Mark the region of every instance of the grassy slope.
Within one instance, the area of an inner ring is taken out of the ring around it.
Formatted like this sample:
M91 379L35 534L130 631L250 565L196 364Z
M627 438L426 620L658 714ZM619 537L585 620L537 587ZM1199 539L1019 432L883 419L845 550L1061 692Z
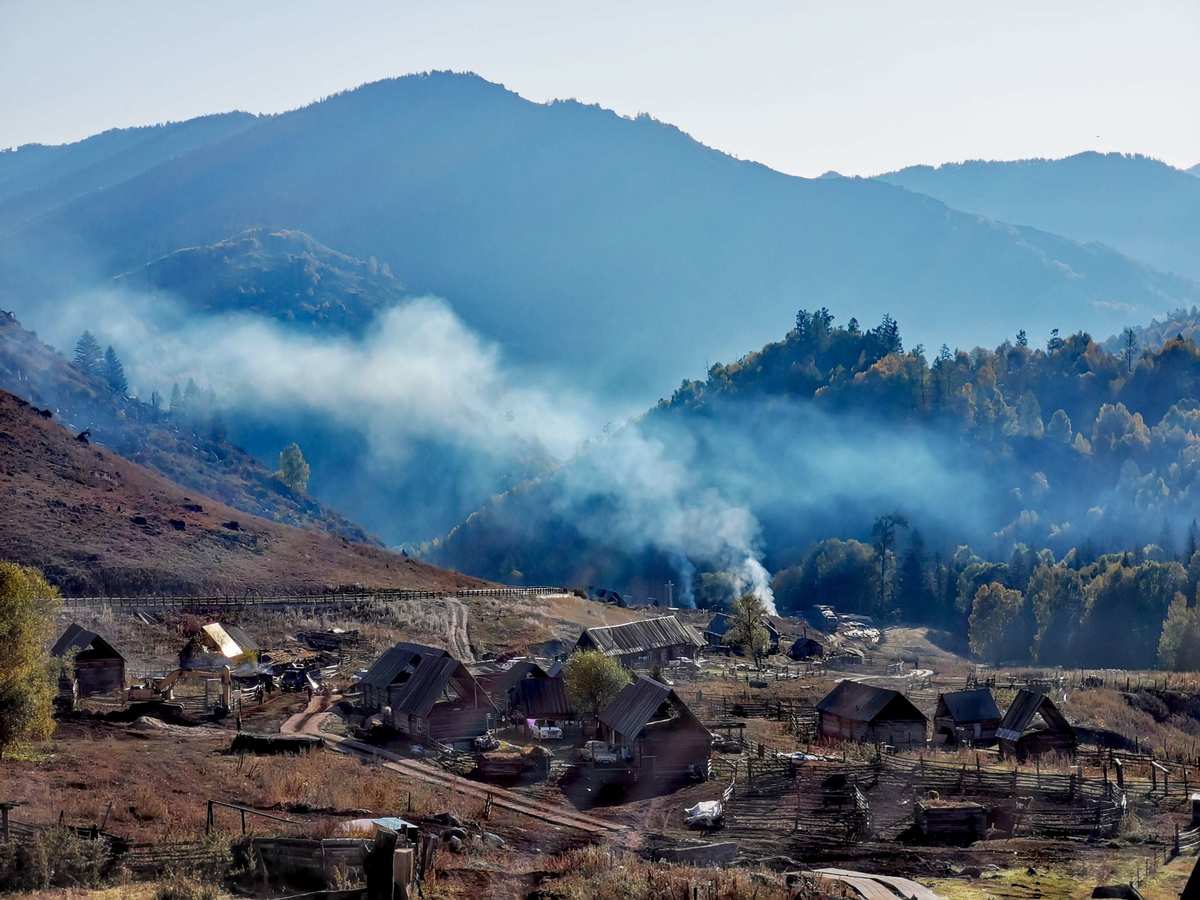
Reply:
M103 593L230 592L314 589L351 585L429 589L446 589L477 584L476 580L439 569L375 547L318 532L291 527L256 518L177 485L106 450L80 442L60 426L38 414L9 394L0 392L0 509L0 557L36 565L70 593ZM237 520L237 530L223 524Z

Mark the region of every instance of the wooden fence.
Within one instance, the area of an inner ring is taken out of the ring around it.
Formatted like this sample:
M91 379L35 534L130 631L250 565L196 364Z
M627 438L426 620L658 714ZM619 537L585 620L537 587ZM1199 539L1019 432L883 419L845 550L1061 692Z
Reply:
M237 611L249 608L270 607L321 607L337 605L355 605L376 602L407 601L424 599L521 596L531 596L556 593L569 593L568 589L558 586L537 586L447 590L399 590L324 592L306 594L297 592L273 595L246 594L235 596L207 596L71 597L62 598L63 608L107 608L120 613L207 612Z

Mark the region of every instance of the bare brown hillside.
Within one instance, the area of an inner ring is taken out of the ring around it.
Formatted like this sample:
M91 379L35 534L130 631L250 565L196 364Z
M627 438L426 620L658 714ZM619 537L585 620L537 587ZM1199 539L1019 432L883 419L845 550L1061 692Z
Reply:
M290 490L264 465L202 421L171 414L142 401L116 395L101 379L85 374L22 325L12 314L0 309L0 388L54 412L55 419L74 431L89 430L94 441L190 490L218 499L244 513L304 528L316 528L355 542L377 542L375 538L354 523L310 497Z
M315 590L348 586L443 589L481 585L478 580L424 564L395 553L319 531L296 528L255 517L176 484L97 445L83 442L54 421L52 415L0 390L0 557L38 566L68 594L117 594Z

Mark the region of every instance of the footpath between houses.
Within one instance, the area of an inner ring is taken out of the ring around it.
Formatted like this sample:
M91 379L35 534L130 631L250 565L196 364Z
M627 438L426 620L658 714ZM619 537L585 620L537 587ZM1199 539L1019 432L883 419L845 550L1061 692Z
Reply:
M314 696L304 710L288 718L280 727L280 732L286 734L306 734L321 738L330 749L379 761L382 768L422 782L480 800L490 800L494 806L552 824L581 831L599 837L628 833L626 826L552 804L536 802L505 789L478 783L458 776L426 763L409 759L362 742L321 731L321 725L332 713L329 708L338 695Z

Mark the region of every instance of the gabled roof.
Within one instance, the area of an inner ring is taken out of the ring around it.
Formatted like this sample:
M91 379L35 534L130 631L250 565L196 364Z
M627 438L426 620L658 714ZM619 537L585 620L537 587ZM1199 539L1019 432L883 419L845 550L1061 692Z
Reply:
M526 678L541 679L547 678L547 674L541 666L532 660L524 659L515 662L506 668L474 673L480 684L494 697L504 697L508 695L510 689Z
M733 625L734 621L733 616L727 613L720 612L715 614L705 630L705 634L709 634L720 637L725 635ZM762 624L774 640L778 640L780 636L780 630L778 624L779 618L766 616Z
M122 655L107 641L94 632L83 628L76 623L72 623L57 640L51 649L51 655L55 657L61 657L71 651L78 652L91 648L101 653L123 659Z
M526 678L516 683L512 689L512 702L518 709L522 710L527 718L542 719L563 719L573 716L563 680L559 678Z
M1001 715L990 689L986 688L943 693L939 695L937 715L943 715L943 709L956 723L973 723L1000 719Z
M630 740L635 739L652 719L664 702L670 701L682 718L689 719L699 727L703 727L685 704L671 688L646 676L640 676L627 686L599 713L599 721L617 733Z
M681 622L674 616L663 616L617 625L588 628L581 636L577 646L591 646L607 656L618 656L642 653L653 650L681 645L704 647L704 641L691 627Z
M891 705L896 704L891 711L891 718L913 720L926 718L904 695L896 691L843 679L816 706L818 711L852 721L872 722Z
M1017 741L1028 728L1035 717L1039 713L1051 730L1074 734L1074 729L1050 699L1046 695L1024 689L1020 689L1011 703L997 732L997 736L1002 740Z
M202 626L201 631L224 657L231 659L250 653L258 651L258 645L241 627L214 622Z
M478 699L492 705L490 698L463 664L445 650L412 643L402 642L393 646L378 659L363 679L362 684L387 692L405 672L409 673L407 679L396 685L395 693L390 693L390 705L394 711L425 717L441 698L446 687L451 681L457 681L462 687L475 689Z

